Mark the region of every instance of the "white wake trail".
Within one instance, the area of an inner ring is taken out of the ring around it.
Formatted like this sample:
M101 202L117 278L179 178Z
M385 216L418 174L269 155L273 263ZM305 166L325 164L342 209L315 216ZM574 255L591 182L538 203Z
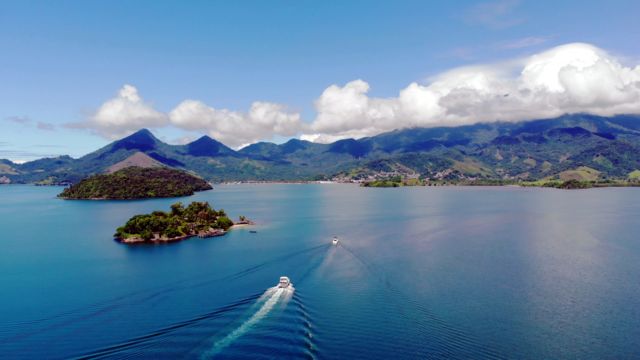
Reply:
M268 314L278 302L279 299L284 296L289 297L292 290L285 288L276 288L272 295L268 299L260 308L260 309L241 325L219 341L215 342L211 349L201 355L201 359L207 359L212 357L228 346L234 341L243 335ZM274 290L274 288L271 288L265 292L265 295Z

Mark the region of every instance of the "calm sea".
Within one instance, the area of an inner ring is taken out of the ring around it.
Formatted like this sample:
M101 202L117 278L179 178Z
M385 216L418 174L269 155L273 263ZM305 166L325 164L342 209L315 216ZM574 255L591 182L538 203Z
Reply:
M474 187L371 189L348 185L269 185L225 185L191 197L127 202L67 201L55 199L60 187L0 186L0 357L5 358L230 358L406 359L423 358L640 358L640 189L603 189L568 191L510 187L494 188ZM255 227L232 230L227 236L156 246L125 246L112 241L112 232L134 214L167 209L177 201L207 201L235 217L244 215L258 222ZM282 274L290 277L296 290L283 291L273 288ZM334 234L342 240L339 246L329 245Z

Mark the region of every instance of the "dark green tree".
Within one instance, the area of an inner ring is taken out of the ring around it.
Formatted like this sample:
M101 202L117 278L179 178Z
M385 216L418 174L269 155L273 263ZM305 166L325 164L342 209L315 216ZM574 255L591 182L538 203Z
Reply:
M184 207L182 203L181 202L177 202L171 205L171 211L172 215L176 216L180 216L182 215L184 211Z
M217 220L217 227L218 227L226 231L227 230L233 225L233 222L226 216L219 216Z

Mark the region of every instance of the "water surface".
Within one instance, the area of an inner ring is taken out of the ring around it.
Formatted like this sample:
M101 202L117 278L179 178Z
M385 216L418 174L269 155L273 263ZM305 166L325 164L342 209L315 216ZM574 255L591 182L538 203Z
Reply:
M370 189L347 185L226 185L186 198L120 202L108 201L64 201L54 198L61 188L0 185L0 354L7 358L67 358L71 357L142 358L396 358L631 358L640 354L640 240L640 189L598 189L574 191L509 187L493 188L477 187ZM227 236L154 246L125 246L112 240L113 231L133 215L163 209L176 201L206 201L234 216L245 215L257 222L256 227L232 230ZM282 274L290 277L296 290L283 291L273 288ZM342 239L339 247L329 245L334 234Z

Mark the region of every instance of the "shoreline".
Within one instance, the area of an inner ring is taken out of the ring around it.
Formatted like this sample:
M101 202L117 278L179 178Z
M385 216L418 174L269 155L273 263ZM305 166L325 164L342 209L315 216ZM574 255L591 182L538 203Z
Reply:
M311 180L293 180L289 181L283 180L273 180L275 181L267 180L244 180L240 181L230 181L212 182L213 185L229 185L252 184L350 184L356 182L325 181Z
M168 238L159 237L147 240L137 237L121 239L123 238L113 237L116 242L128 245L140 245L147 244L151 245L160 244L166 244L178 242L196 237L200 238L204 238L224 236L230 231L236 228L245 228L256 224L250 220L246 222L242 222L233 225L226 230L216 229L203 233L184 235L178 237Z
M117 198L71 198L67 197L57 196L58 199L65 200L93 201L136 201L140 200L161 199L167 199L189 197L201 192L211 191L213 188L211 189L203 190L192 192L191 194L175 196L146 197L132 198L121 199ZM21 184L24 185L32 185L34 184Z
M396 187L509 187L532 188L554 188L564 190L564 189L551 186L545 186L542 184L535 184L539 181L532 181L530 182L499 183L471 182L435 182L417 185L401 185ZM231 181L227 182L213 183L217 185L233 185L256 184L272 184L276 185L293 184L299 185L312 184L347 185L357 185L361 187L368 181ZM590 185L588 188L626 187L640 187L640 182L637 183L621 180L618 182L603 183L593 182L586 182ZM387 188L382 186L370 186L370 188ZM389 189L393 186L387 186Z
M535 188L548 189L569 190L573 189L567 189L550 186L529 185L519 184L503 184L499 185L483 184L438 184L436 185L410 185L388 186L360 186L360 187L373 189L378 188L413 188L446 187L488 187L497 188L501 187L522 188ZM580 189L606 188L636 188L640 187L640 184L632 185L613 185L595 184L590 187L584 188Z
M357 185L363 187L364 182L324 181L236 181L232 182L226 182L212 183L219 186L234 185L257 184L266 185L312 185L316 184L329 185ZM521 183L489 184L491 183L430 183L432 184L414 185L402 185L397 187L508 187L531 188L556 188L552 186L544 186L535 184ZM181 198L191 196L201 192L209 191L212 189L195 192L190 195L167 197L149 197L124 199L102 198L85 198L81 199L62 197L57 198L63 200L98 201L134 201L156 199L160 199ZM593 183L589 188L618 188L627 187L631 188L640 187L640 183L635 183L629 182L627 183ZM12 183L10 184L0 184L8 187L17 186L59 187L57 185L51 185L43 186L30 183ZM370 186L370 188L394 188L391 186L385 187L377 186Z

